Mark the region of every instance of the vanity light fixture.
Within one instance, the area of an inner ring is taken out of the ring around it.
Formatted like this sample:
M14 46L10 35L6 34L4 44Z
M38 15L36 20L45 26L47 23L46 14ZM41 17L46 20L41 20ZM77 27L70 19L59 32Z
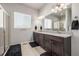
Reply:
M51 9L51 12L55 13L60 12L66 9L68 5L69 5L71 4L59 3L57 4L56 4L55 8ZM42 16L44 15L40 16L36 19L42 19L47 15Z
M62 11L61 7L60 9L59 7L58 11Z
M41 19L45 17L46 16L39 16L38 19Z
M59 12L60 12L68 7L67 6L66 4L58 4L55 6L56 7L52 9L52 12L56 13Z
M56 6L55 9L57 10L59 7L60 6Z
M60 4L60 8L63 8L65 5L66 4Z
M54 12L54 9L50 10L53 12Z
M62 6L59 8L66 9L68 4L59 4Z
M57 13L57 10L55 10L54 13Z
M57 13L57 10L54 9L50 10L54 13Z

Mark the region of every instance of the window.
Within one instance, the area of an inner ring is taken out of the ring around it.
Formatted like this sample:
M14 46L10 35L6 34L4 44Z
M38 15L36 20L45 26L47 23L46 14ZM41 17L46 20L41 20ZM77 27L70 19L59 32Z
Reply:
M47 29L52 29L52 20L50 19L44 19L44 28Z
M14 28L31 28L31 15L27 15L22 13L14 12Z

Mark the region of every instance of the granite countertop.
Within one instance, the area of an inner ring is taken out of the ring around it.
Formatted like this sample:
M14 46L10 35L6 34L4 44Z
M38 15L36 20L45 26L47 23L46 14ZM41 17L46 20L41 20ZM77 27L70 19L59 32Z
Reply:
M52 32L48 32L40 31L33 31L35 32L45 34L57 36L65 38L70 37L71 37L71 34L63 33L59 33L55 32L57 33Z

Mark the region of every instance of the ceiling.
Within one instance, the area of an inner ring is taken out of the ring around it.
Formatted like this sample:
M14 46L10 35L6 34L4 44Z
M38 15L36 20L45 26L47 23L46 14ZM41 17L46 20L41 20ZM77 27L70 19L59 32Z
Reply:
M45 6L46 3L25 3L23 4L31 8L38 10Z

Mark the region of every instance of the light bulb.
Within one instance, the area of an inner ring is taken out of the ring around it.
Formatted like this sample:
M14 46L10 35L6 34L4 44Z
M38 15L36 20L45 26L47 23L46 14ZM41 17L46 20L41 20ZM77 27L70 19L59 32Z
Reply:
M60 4L62 8L65 4Z
M57 13L57 10L54 9L50 10L54 13Z
M66 9L68 7L66 6L63 8Z
M54 13L57 13L57 10L55 10Z
M38 19L42 19L46 16L41 16L39 17L38 18Z
M54 12L54 9L50 10L53 12Z
M58 6L56 6L55 8L57 11L58 7Z
M62 11L62 9L60 8L58 8L58 11Z

